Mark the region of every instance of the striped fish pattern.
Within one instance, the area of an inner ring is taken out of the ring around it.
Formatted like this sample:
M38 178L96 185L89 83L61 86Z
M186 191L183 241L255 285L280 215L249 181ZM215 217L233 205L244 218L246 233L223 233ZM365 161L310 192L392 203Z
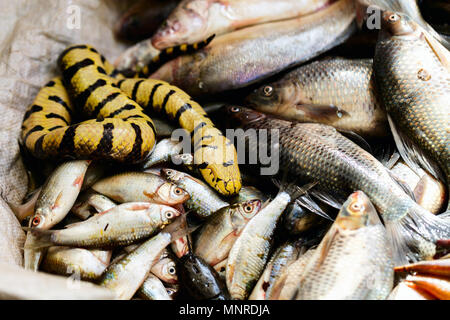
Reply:
M163 81L147 79L127 79L119 72L93 47L86 45L75 45L68 48L59 56L58 63L63 75L53 79L42 88L24 115L21 137L22 143L35 157L43 159L53 158L96 159L126 163L138 163L144 161L153 150L155 143L155 129L152 121L145 111L156 111L166 115L190 133L194 147L194 160L200 164L200 170L206 182L223 195L234 195L241 189L241 180L235 148L212 123L201 106L183 91ZM72 123L77 112L89 119L78 123Z

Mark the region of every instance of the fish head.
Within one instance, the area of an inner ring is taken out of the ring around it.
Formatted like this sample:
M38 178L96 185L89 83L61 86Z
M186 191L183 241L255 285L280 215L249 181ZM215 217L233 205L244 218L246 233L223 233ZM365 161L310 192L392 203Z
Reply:
M188 1L181 4L171 14L158 29L152 38L152 44L155 48L160 49L171 47L185 43L189 43L196 42L196 39L201 38L206 38L205 31L207 31L208 17L208 11L212 1L198 0L196 1Z
M408 37L416 33L418 29L418 25L411 19L407 15L403 15L392 11L383 11L381 19L381 30L380 37L383 39L394 37Z
M178 282L177 272L176 268L176 264L172 259L167 257L159 261L154 267L156 269L155 273L157 273L158 277L166 283L175 284Z
M231 105L222 107L223 112L227 115L227 120L229 120L232 125L240 126L264 119L266 117L263 113L247 108Z
M357 191L352 194L348 198L343 205L335 221L335 222L341 229L350 230L355 230L380 222L376 211L369 198L361 191Z
M296 87L294 83L283 81L278 81L270 84L266 84L252 91L245 99L245 103L250 107L262 112L273 113L280 112L282 108L295 102L296 92Z
M35 213L29 221L29 226L32 228L48 229L52 226L51 219L46 219L51 216L51 210L48 208L44 207L42 208L37 209Z
M165 168L161 169L161 175L165 178L169 180L169 181L176 182L180 181L185 176L184 173L181 172L173 169L172 169Z
M181 215L181 212L169 206L167 206L163 205L160 211L160 218L164 225L168 224Z
M253 199L255 200L250 200L242 203L237 206L236 211L237 213L247 220L251 219L253 217L260 211L262 204L261 200L257 199Z
M167 183L164 183L159 187L157 191L157 195L161 201L169 205L173 205L183 203L187 200L188 200L190 196L189 195L185 190L170 182L165 182Z

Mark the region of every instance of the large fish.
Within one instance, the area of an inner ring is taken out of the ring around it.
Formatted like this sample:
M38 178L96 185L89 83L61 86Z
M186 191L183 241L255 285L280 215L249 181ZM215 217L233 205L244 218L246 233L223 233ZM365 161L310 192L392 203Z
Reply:
M161 50L170 47L186 43L193 43L205 39L214 34L219 35L244 27L266 22L287 19L305 15L321 9L330 3L330 0L279 0L275 3L271 0L230 0L226 1L208 0L184 0L178 6L161 26L152 38L152 43L156 48Z
M354 299L363 300L385 299L392 289L394 278L392 255L392 249L389 245L386 231L368 197L362 191L357 191L350 196L341 209L332 227L327 233L306 266L301 278L296 299L301 300L321 299L342 300Z
M414 261L421 259L420 248L427 244L431 244L440 239L446 239L450 237L450 226L449 222L431 214L415 202L393 178L385 166L369 153L336 131L333 127L321 124L307 123L296 123L274 118L250 109L231 106L225 109L229 117L234 120L236 126L246 129L266 129L270 133L272 128L279 133L279 166L303 182L312 180L318 182L316 189L322 190L322 196L326 193L341 201L355 190L361 190L366 193L381 215L386 226L394 249L394 255L397 265L407 262L407 258ZM250 144L249 152L256 154L259 142ZM267 142L261 140L262 147L267 148ZM273 138L269 137L268 142Z
M312 122L328 124L338 129L352 131L358 134L369 137L384 136L388 134L387 119L375 89L375 81L372 74L372 59L357 59L353 60L340 58L333 58L314 62L291 71L275 82L265 84L252 92L247 98L247 103L253 108L259 111L276 115L288 120L294 120L302 122Z
M193 95L210 94L243 87L268 77L289 67L305 62L334 47L346 40L356 29L354 22L355 13L353 0L341 0L324 9L307 16L284 21L268 23L247 28L223 35L214 39L209 46L193 54L182 56L167 63L149 78L165 80Z
M376 48L374 63L374 71L378 87L388 115L388 119L399 151L406 163L416 172L421 167L448 184L450 180L450 146L448 142L448 130L450 123L450 52L443 47L422 28L408 17L389 11L384 11L382 15L382 26Z

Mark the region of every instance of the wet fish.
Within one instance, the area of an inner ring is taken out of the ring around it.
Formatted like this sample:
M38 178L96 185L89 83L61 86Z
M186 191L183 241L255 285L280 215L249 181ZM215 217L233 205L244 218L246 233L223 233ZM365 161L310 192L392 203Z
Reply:
M87 160L77 160L64 163L57 167L42 187L41 191L35 205L35 213L33 217L30 221L30 226L34 228L38 228L46 230L49 229L61 221L68 213L74 204L82 186L85 174L91 161Z
M156 263L162 252L174 239L179 239L192 230L187 230L183 227L185 215L172 223L162 231L155 236L147 240L136 249L117 262L109 266L99 282L100 286L107 288L115 292L117 298L122 300L127 299L131 299L147 278L153 265Z
M51 230L31 229L32 235L37 236L39 240L32 247L38 248L47 246L50 244L64 246L68 246L96 248L108 248L116 246L131 244L140 240L147 238L164 227L180 215L180 212L171 207L163 205L144 202L132 202L116 206L106 211L96 215L84 221L66 226L66 229L58 230Z
M98 193L90 189L81 194L78 198L71 210L71 212L81 219L85 220L93 214L108 210L116 205L114 202L105 196Z
M172 300L163 284L160 279L151 273L150 274L139 289L138 291L138 295L143 298L149 300Z
M94 253L87 249L66 247L54 246L49 248L41 264L42 270L52 273L68 276L76 277L85 280L94 280L99 278L106 269L110 261L103 261L97 257Z
M153 151L145 162L143 166L144 169L157 165L168 162L172 156L179 154L182 150L183 144L178 141L175 141L169 138L167 138L158 142L155 147Z
M324 238L306 266L300 281L296 299L300 300L311 299L330 299L334 300L349 299L367 300L380 299L385 299L392 290L394 276L392 258L392 250L389 244L386 231L368 197L362 191L357 191L350 196L341 209L333 225Z
M273 254L271 258L267 264L263 273L259 279L252 292L249 297L249 300L267 300L270 298L275 281L281 276L283 272L289 264L296 260L297 256L297 249L295 244L288 242L278 248Z
M189 194L185 190L155 174L140 172L125 172L102 179L93 185L92 189L120 203L127 202L145 201L168 205L174 205L183 203L189 198Z
M177 263L177 268L180 285L188 294L191 299L202 300L226 300L229 298L226 287L215 270L201 258L190 253L180 259Z
M388 118L395 141L401 155L410 168L417 172L420 167L431 173L434 177L439 178L444 182L449 183L450 165L450 147L447 140L449 120L448 111L450 104L449 98L450 94L450 52L443 47L416 23L407 17L386 10L382 15L382 26L376 48L374 63L374 71L381 96L388 114Z
M214 34L219 35L227 33L237 29L257 24L273 21L283 20L309 14L318 10L328 5L332 1L326 0L278 0L275 6L272 0L233 0L229 1L199 0L184 0L175 9L152 37L152 43L156 48L161 50L170 47L187 43L194 43L205 39Z
M235 126L245 129L273 129L278 130L279 137L280 167L303 181L318 181L318 185L312 192L318 191L324 198L342 200L353 190L361 190L367 194L383 218L393 247L396 266L421 259L420 247L425 243L432 245L437 239L445 239L450 237L450 226L449 222L431 214L411 199L395 181L385 167L369 153L340 134L332 127L320 124L297 123L276 119L252 110L234 106L225 109L230 119L235 120ZM258 142L249 146L248 152L257 152ZM272 139L269 135L268 142ZM416 224L420 229L415 228Z
M255 199L225 207L216 212L211 218L207 220L198 234L195 244L195 254L203 259L212 266L214 266L227 258L230 251L234 243L240 235L243 229L248 222L257 215L261 208L262 204L261 200Z
M310 15L285 21L268 23L247 28L217 37L205 48L193 54L179 57L167 63L149 77L164 80L195 96L218 93L223 91L245 87L250 84L268 77L285 69L309 60L346 40L356 29L354 22L355 13L353 0L340 0L326 8Z
M172 284L176 284L178 281L176 263L169 255L166 250L161 256L159 261L155 263L151 269L152 274L153 274L166 283Z
M295 191L282 191L268 204L262 209L246 225L238 238L234 243L228 255L226 270L226 283L232 299L244 300L248 296L258 280L268 259L268 255L271 247L271 243L273 235L277 222L287 205L294 199L298 197L297 194L305 192L303 190Z
M355 59L331 58L315 62L298 68L284 75L281 79L274 82L265 84L252 92L246 99L249 106L261 112L273 114L285 119L303 122L312 122L328 124L338 129L351 131L366 137L387 136L388 128L386 115L381 106L381 102L375 89L375 84L373 76L371 59Z
M229 205L229 204L221 199L214 190L203 182L185 173L171 169L161 169L161 173L163 177L174 183L184 190L189 194L189 198L184 204L188 210L192 210L194 213L203 218L208 217L220 209Z
M117 23L114 30L116 35L120 38L131 41L136 41L148 38L148 37L152 36L159 26L167 17L173 9L175 9L179 1L177 0L153 0L149 1L145 0L141 0L132 5L121 17Z

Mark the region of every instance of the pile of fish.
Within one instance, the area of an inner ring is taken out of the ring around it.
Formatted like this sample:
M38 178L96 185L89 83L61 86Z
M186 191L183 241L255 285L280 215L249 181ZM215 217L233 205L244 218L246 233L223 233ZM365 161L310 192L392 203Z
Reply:
M212 108L205 108L218 127L244 129L245 160L268 151L281 170L274 174L262 175L262 170L271 164L260 157L253 163L239 163L243 186L237 194L227 197L220 194L204 181L200 170L205 163L196 163L192 153L183 153L182 142L170 137L176 126L162 119L154 121L158 142L145 163L122 165L94 160L46 161L47 171L29 168L32 188L23 205L10 205L27 233L24 249L25 269L59 275L93 283L92 296L105 292L106 298L163 300L180 299L238 300L379 299L450 300L450 212L448 207L450 171L448 134L450 119L450 73L449 30L436 15L450 13L445 2L405 0L236 0L226 1L198 0L166 1L137 1L115 27L117 35L130 41L142 40L123 53L116 62L117 69L138 71L161 53L180 47L180 54L164 64L148 77L169 82ZM182 47L210 39L206 46L185 55ZM255 132L268 132L268 139L254 139ZM420 10L436 20L425 22ZM36 177L45 174L41 184Z

